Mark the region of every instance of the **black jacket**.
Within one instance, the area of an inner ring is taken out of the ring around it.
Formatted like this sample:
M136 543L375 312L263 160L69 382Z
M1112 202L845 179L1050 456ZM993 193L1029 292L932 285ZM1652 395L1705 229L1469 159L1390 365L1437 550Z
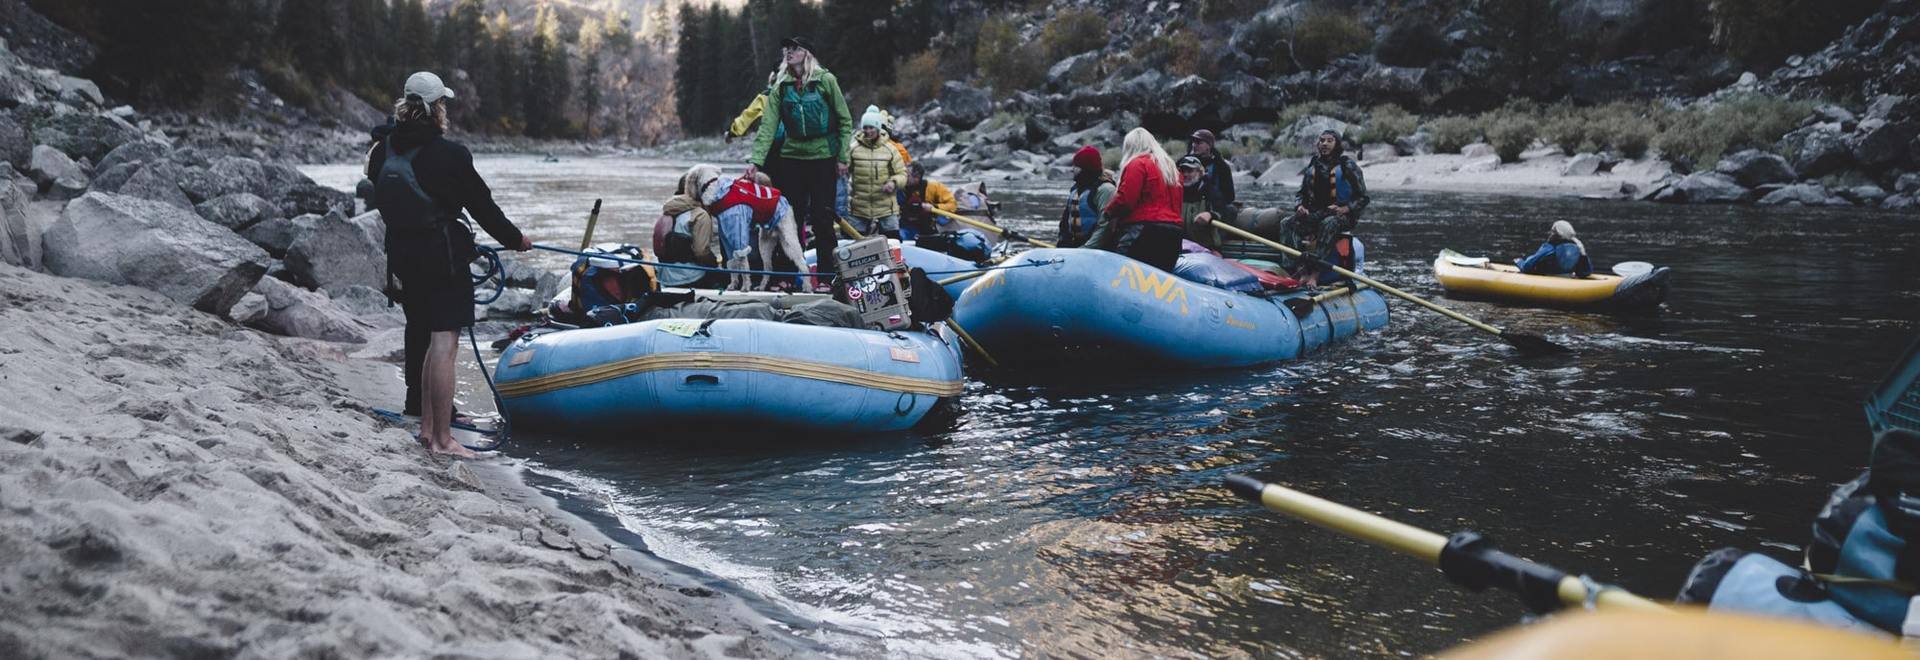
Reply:
M389 122L370 130L374 143L369 155L366 170L369 179L376 179L385 161L388 140L399 152L421 147L421 151L413 159L416 177L423 189L444 209L454 213L463 209L493 238L508 247L518 247L522 240L522 233L507 218L492 198L490 189L474 168L471 152L467 148L444 137L441 129L430 124L412 123L396 126L389 117Z
M1203 175L1196 186L1185 191L1183 201L1187 203L1206 201L1208 211L1230 218L1237 214L1237 202L1231 165L1225 158L1214 153L1204 157L1196 155L1203 163Z

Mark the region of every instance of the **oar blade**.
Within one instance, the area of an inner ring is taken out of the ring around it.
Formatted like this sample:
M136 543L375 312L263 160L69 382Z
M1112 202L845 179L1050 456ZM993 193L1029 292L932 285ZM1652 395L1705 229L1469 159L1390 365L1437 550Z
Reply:
M1524 353L1541 355L1554 354L1570 354L1573 350L1537 335L1509 330L1503 330L1500 334L1501 338Z

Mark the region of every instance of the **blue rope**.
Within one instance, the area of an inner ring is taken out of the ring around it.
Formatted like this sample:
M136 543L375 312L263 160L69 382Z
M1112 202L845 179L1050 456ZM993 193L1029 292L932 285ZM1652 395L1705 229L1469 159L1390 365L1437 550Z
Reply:
M789 271L759 271L700 266L694 264L661 262L632 259L599 252L587 252L540 244L533 244L532 248L566 254L610 260L618 262L669 268L690 269L704 272L751 275L762 275L783 277L802 276L812 276L813 273ZM1042 266L1061 263L1061 258L1042 261L1031 261L1013 265L979 267L959 270L927 271L928 276L946 275ZM490 253L502 248L494 248L490 246L482 246L482 251Z

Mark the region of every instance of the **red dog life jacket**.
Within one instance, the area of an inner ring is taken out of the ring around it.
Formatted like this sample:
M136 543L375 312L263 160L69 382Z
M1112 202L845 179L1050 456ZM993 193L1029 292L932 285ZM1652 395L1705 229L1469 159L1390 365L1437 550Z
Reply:
M755 183L749 179L741 178L735 180L721 198L710 208L710 212L716 215L732 207L743 204L751 207L754 225L766 225L773 221L781 194L777 189Z

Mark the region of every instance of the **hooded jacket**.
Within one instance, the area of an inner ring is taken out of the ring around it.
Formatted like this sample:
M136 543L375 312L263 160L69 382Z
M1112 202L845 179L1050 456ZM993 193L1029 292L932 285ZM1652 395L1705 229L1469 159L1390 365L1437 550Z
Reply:
M894 193L885 190L884 185L891 181L897 191L906 184L905 163L891 141L882 133L876 140L869 141L856 135L855 144L851 152L851 184L849 210L851 216L864 219L876 219L898 215L899 211Z
M443 211L453 216L466 212L492 237L502 245L519 246L524 237L492 199L490 189L474 168L472 154L467 148L444 137L444 131L431 123L417 122L396 124L390 116L388 122L369 131L373 141L364 172L371 179L377 178L385 163L388 145L400 152L418 149L412 160L416 181ZM411 272L420 261L404 257L432 247L435 241L471 241L467 238L450 237L431 230L400 231L389 224L385 239L390 271L397 274ZM462 255L449 255L458 260Z
M1140 154L1125 164L1115 194L1105 210L1106 215L1112 220L1117 230L1123 230L1136 223L1164 223L1180 226L1183 221L1180 209L1183 192L1178 181L1166 181L1152 157Z
M826 135L801 137L788 130L779 154L769 154L772 144L788 117L787 98L801 91L795 89L796 82L784 68L767 94L763 120L756 135L750 162L759 167L764 167L772 155L797 160L832 160L844 164L849 162L853 121L836 77L824 67L818 67L808 88L821 94L829 113Z

